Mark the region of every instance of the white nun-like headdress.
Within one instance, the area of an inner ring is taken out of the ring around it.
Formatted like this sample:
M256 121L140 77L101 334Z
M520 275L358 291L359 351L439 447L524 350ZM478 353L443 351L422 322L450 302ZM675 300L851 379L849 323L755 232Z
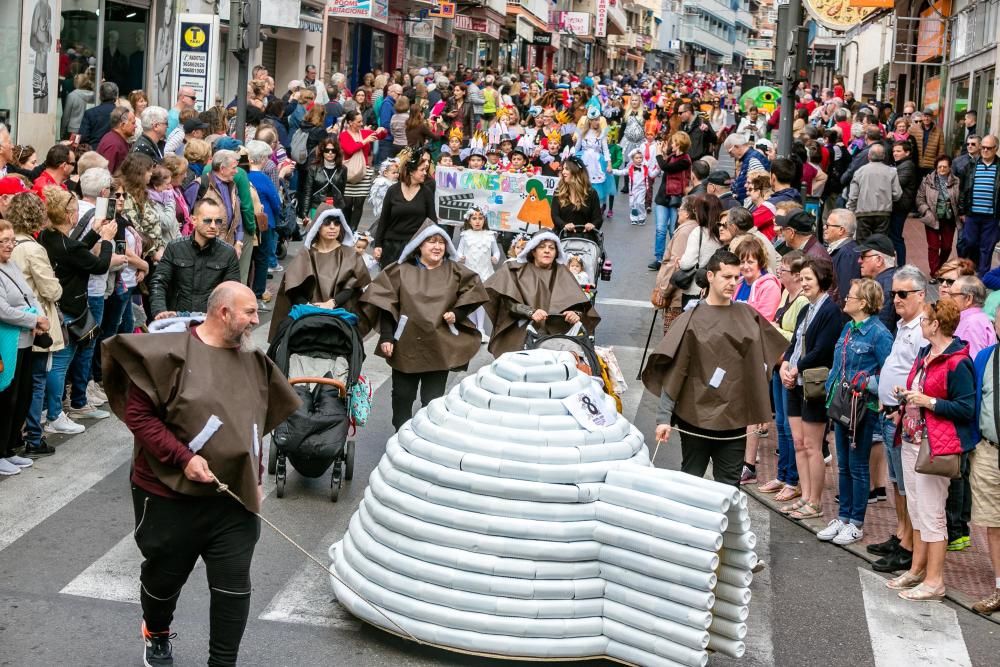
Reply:
M339 218L340 224L344 231L343 239L341 243L346 246L353 246L355 242L355 234L348 224L344 215L340 209L331 207L321 211L316 217L309 228L304 239L304 248L310 248L323 224L333 217Z
M445 241L447 249L447 257L453 261L458 261L459 256L457 250L452 241L449 232L429 219L427 219L421 228L407 244L403 249L398 260L399 265L404 262L413 254L418 251L421 244L429 238L436 235L442 237Z
M537 247L544 241L551 241L555 243L557 250L556 264L565 264L568 260L560 239L556 234L550 231L543 231L534 235L526 244L522 251L517 255L516 260L518 263L525 264L529 261L528 257L529 253Z

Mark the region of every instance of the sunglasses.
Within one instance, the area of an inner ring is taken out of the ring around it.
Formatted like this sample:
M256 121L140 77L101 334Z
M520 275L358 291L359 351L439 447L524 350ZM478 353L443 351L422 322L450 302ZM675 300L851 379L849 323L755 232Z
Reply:
M940 285L944 287L950 287L956 282L955 279L940 278L937 282Z
M204 224L219 226L225 225L225 218L202 218L201 222Z
M117 200L118 199L124 199L126 193L122 192L117 192L113 194L113 198Z
M894 290L890 291L890 295L895 298L906 299L911 294L923 291L915 289L913 290Z
M337 149L333 148L326 148L321 151L325 154L328 153L335 153Z

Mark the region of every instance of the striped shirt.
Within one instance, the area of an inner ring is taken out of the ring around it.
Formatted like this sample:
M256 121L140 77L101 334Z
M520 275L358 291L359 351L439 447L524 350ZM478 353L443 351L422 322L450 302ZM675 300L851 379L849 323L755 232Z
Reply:
M995 215L994 207L995 195L998 185L998 161L995 160L991 166L980 161L976 163L973 178L971 213L989 215Z
M345 183L344 197L356 197L367 198L372 185L373 175L373 171L372 167L367 167L363 179L357 183L353 184L349 183Z

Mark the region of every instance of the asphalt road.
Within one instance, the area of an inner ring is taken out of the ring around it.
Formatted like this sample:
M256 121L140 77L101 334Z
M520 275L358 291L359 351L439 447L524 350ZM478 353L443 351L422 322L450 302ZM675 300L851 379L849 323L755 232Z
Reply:
M131 538L133 522L127 477L131 441L125 428L113 419L90 425L86 433L58 442L58 452L21 475L0 480L0 665L23 667L62 665L141 665L140 612L137 602L139 557ZM841 549L818 543L811 533L751 502L759 552L770 566L754 580L746 657L739 661L712 657L709 665L839 665L888 667L898 665L991 666L1000 654L1000 627L952 604L902 605L858 559ZM511 664L422 648L359 623L335 603L326 575L265 526L254 559L252 612L241 650L241 664L255 666L355 665L360 666ZM639 228L628 224L624 200L605 229L607 251L615 266L612 281L600 285L597 305L604 319L598 331L598 344L614 346L631 387L625 397L625 414L650 438L654 423L654 400L634 381L653 314L647 302L653 275L646 267L652 252L653 223ZM338 503L329 502L327 480L306 480L291 472L285 499L275 499L270 481L263 513L325 563L327 549L344 531L391 433L388 373L383 361L371 356L365 370L377 388L370 424L358 434L355 480L345 485ZM174 625L176 665L204 664L207 648L209 594L199 565L182 594ZM660 449L656 465L675 468L680 464L676 441ZM490 360L483 350L470 370ZM225 378L219 378L219 392L225 392Z

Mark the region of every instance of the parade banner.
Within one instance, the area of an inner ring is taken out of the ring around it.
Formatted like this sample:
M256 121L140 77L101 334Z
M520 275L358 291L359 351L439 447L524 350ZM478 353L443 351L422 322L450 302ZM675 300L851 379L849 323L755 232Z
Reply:
M553 227L551 215L551 200L558 182L558 177L473 170L457 167L437 167L436 172L436 207L439 223L459 226L463 224L465 212L473 205L478 205L485 211L489 228L496 231L532 232Z

